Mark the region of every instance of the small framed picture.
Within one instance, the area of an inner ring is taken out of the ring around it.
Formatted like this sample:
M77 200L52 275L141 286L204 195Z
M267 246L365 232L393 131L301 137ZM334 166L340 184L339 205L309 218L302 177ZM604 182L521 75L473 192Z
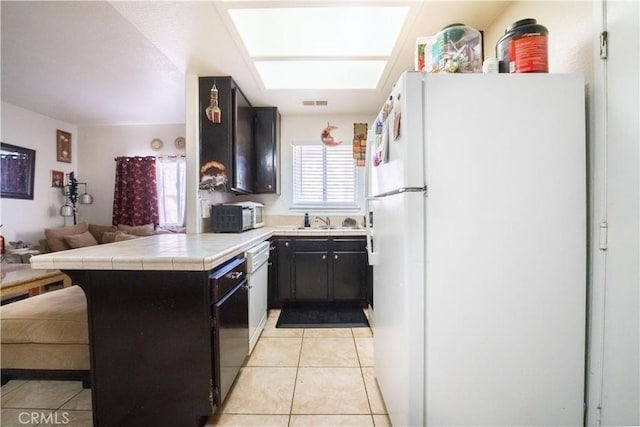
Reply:
M51 170L51 187L62 188L64 185L64 172L55 170Z
M60 130L57 130L57 151L56 149L57 157L57 161L68 163L72 163L72 138L71 133Z

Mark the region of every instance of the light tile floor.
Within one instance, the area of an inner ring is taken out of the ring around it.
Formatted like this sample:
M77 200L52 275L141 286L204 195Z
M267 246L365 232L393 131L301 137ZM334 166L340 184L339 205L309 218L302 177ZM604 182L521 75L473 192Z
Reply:
M279 329L275 327L279 311L271 310L266 326L252 353L241 370L223 405L207 422L206 426L391 426L373 374L373 340L370 328L316 329ZM1 423L2 427L63 425L71 427L92 427L91 398L90 390L83 390L80 382L52 381L11 381L1 388Z

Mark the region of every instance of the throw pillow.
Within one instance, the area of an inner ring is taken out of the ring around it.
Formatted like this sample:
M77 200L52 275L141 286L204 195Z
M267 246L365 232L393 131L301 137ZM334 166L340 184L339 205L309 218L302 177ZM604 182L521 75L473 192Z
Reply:
M115 240L115 238L117 231L106 231L102 234L102 238L101 243L104 244L109 243L113 243Z
M102 236L106 232L114 232L117 230L116 226L110 225L104 225L88 224L88 230L98 242L103 242L104 237Z
M83 233L77 234L64 236L64 239L71 248L79 248L97 245L98 242L88 230Z
M118 224L117 229L128 234L139 236L149 236L154 234L154 223L149 224L134 226L126 225L122 224Z
M64 239L64 236L78 234L88 231L88 227L86 223L81 223L76 225L53 228L45 228L45 236L48 246L51 251L58 251L67 250L71 248Z

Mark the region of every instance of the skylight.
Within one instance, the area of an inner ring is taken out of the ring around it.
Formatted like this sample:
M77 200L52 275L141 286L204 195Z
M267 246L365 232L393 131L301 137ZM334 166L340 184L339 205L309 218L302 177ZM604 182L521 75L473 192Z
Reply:
M256 67L266 88L271 89L367 89L375 89L387 61L255 61Z
M302 7L288 8L230 9L229 14L249 54L254 60L259 73L267 89L368 89L375 88L398 37L408 12L409 7ZM297 76L300 72L313 73L313 77ZM285 76L275 77L276 72L284 72ZM364 73L356 78L350 73Z

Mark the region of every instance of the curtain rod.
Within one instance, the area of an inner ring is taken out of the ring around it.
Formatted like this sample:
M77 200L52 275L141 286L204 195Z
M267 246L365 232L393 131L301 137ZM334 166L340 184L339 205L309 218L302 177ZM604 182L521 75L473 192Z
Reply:
M178 158L178 157L182 158L186 158L186 156L184 155L168 155L166 156L135 156L131 157L125 156L116 157L115 156L114 161L118 161L118 159L135 159L137 158L142 159L148 159L153 158L151 159L171 158Z

